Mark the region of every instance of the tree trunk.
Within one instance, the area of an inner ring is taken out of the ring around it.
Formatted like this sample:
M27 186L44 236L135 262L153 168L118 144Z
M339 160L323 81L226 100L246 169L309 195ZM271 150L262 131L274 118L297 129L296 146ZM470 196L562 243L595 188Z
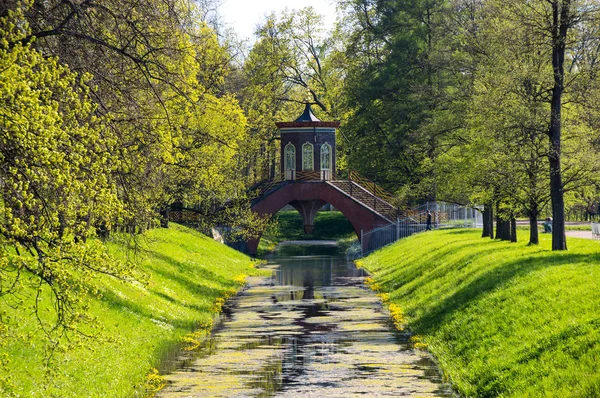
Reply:
M549 157L550 169L550 189L553 219L552 228L552 250L566 250L565 222L563 188L561 169L561 122L562 96L564 89L564 63L567 32L570 24L570 0L553 0L551 4L553 12L552 31L552 61L554 80L554 85L552 91L551 109L549 134L550 144L550 153Z
M491 232L490 230L491 225L490 221L491 215L491 210L489 205L485 203L483 213L482 211L483 225L482 238L486 237L490 237Z
M510 222L510 241L514 243L518 242L517 241L517 232L516 219L515 217L511 217Z
M170 208L167 207L167 208L161 211L160 212L160 226L163 228L168 228L169 226L169 220L170 212Z
M501 236L501 240L506 241L510 241L511 239L511 225L510 220L507 220L503 219L502 222L502 226L501 230L502 234Z
M490 235L490 239L494 239L494 217L493 204L490 204L489 207L489 217L488 222Z
M496 203L496 239L501 239L502 235L502 229L503 223L502 225L502 220L499 213L499 205L500 204Z
M539 243L539 234L537 222L537 212L534 212L530 211L529 214L530 233L529 236L529 245L538 245Z

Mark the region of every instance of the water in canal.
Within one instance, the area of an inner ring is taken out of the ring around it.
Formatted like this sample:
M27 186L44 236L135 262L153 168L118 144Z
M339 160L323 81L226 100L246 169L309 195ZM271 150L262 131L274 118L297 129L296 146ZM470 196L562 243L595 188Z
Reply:
M250 278L248 289L229 301L221 323L197 357L184 363L179 370L167 376L168 386L160 395L167 397L303 396L336 397L357 395L376 396L452 396L449 387L441 383L439 373L434 364L424 356L413 351L393 329L387 312L383 309L378 297L364 286L364 274L352 264L334 247L279 246L278 253L269 260L269 267L275 269L272 278Z

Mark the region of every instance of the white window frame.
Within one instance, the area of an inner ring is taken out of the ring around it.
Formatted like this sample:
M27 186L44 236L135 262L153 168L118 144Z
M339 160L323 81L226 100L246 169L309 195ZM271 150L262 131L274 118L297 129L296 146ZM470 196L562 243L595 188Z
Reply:
M314 145L311 143L307 141L302 146L302 170L305 171L314 171ZM311 162L310 169L305 167L306 165L305 152L306 154L305 148L307 148L310 147L310 158Z
M289 170L296 170L296 147L290 142L288 142L284 149L284 167L286 171ZM290 148L293 152L293 155L292 166L290 169L288 162L288 153L291 153Z
M332 166L332 146L326 142L321 146L320 152L321 170L331 170ZM324 148L327 148L328 152L327 157L324 156L323 151ZM329 167L323 167L323 160L326 159L328 166Z

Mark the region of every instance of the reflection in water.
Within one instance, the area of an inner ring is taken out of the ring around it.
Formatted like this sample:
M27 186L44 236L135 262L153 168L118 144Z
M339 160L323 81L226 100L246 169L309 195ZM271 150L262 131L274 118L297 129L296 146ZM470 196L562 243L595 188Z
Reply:
M185 363L180 370L166 377L170 384L162 396L338 396L361 395L395 396L400 395L451 396L449 389L441 383L439 372L431 361L412 352L392 329L389 317L377 297L363 286L364 274L331 247L282 246L280 252L268 262L277 266L272 278L251 278L248 289L230 301L224 313L222 325L216 330L196 359Z

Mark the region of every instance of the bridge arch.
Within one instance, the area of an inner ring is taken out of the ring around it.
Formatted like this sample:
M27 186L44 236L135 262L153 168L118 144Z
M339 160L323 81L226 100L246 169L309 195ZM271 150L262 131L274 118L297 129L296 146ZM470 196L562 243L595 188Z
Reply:
M344 192L327 181L310 181L312 182L295 183L291 182L283 184L273 191L257 199L250 209L262 216L272 216L287 204L292 204L301 214L307 227L307 222L311 226L317 210L327 203L331 204L343 214L352 225L359 239L361 235L361 230L368 231L380 226L389 224L388 220ZM247 247L250 254L255 254L262 235L247 242Z

